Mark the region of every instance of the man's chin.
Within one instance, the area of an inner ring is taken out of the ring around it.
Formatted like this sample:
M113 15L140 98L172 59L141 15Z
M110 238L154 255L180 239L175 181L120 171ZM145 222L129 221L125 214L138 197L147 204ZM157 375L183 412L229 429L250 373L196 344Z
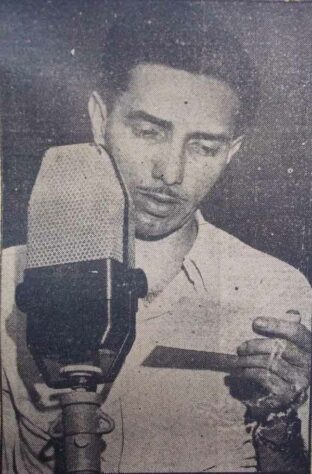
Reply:
M140 215L136 217L135 228L136 238L143 240L159 240L164 238L168 236L177 230L183 225L178 223L172 222L168 222L168 218L162 218L154 216L143 216Z

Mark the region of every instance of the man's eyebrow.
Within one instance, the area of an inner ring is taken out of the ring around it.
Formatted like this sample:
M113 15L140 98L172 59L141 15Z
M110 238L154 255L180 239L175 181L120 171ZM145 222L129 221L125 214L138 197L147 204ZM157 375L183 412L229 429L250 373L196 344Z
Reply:
M134 111L130 111L127 115L127 119L138 120L142 120L147 121L160 127L165 128L169 130L173 130L173 126L172 122L154 116L142 110L136 110ZM226 134L218 134L203 132L194 132L189 135L189 139L205 140L219 142L223 143L227 143L231 140L231 136Z
M189 139L205 140L226 143L230 142L231 138L231 136L226 134L218 134L202 132L196 132L191 134L190 133Z
M170 129L170 131L173 127L172 123L166 120L162 119L159 118L149 114L148 113L141 110L136 110L138 111L131 111L127 114L127 118L129 119L138 120L144 120L163 128Z

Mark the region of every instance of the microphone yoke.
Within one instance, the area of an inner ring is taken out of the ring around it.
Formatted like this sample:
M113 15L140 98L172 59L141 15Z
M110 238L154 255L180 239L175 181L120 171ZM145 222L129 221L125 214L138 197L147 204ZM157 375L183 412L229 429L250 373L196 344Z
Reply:
M19 308L27 314L27 344L36 361L39 368L48 385L58 387L66 386L68 380L59 373L60 366L76 364L94 365L102 369L101 382L112 382L116 376L135 339L135 317L139 297L144 297L147 291L147 284L144 272L139 269L128 269L117 260L100 260L29 269L25 270L24 281L16 289L16 302Z

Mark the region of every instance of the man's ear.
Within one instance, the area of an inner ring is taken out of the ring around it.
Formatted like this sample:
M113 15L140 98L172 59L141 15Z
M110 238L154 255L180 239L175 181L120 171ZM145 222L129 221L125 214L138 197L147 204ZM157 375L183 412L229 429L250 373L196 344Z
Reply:
M97 144L105 145L105 132L107 120L107 108L105 104L98 93L95 90L91 95L89 99L88 105L88 109L94 141Z
M244 135L240 136L233 141L230 146L227 159L227 164L230 162L233 157L239 150L241 146L244 136L242 136Z

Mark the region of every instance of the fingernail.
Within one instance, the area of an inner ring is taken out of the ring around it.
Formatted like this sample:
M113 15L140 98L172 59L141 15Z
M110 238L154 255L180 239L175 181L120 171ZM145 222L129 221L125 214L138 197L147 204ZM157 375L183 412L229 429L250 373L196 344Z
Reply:
M247 348L247 343L245 342L243 343L238 347L238 351L243 352L245 352Z
M266 328L268 324L268 322L266 318L257 318L255 322L258 327Z

